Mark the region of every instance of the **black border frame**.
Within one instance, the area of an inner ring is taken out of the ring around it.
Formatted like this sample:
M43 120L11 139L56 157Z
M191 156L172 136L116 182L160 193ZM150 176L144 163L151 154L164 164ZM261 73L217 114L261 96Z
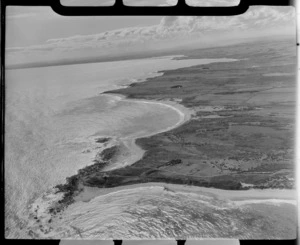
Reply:
M278 0L277 2L270 0L241 0L238 6L219 7L195 7L187 5L184 0L178 0L177 5L171 6L130 6L124 5L122 0L115 0L115 4L111 6L65 6L60 3L60 0L27 0L25 4L25 0L3 0L4 5L39 6L50 6L56 13L67 16L91 16L95 15L110 16L122 16L131 15L144 16L167 15L194 16L192 15L212 16L235 15L244 14L251 5L264 5L281 6L294 5L296 0Z
M240 4L236 6L224 7L195 7L187 5L184 0L178 0L177 5L171 6L155 7L157 6L127 6L123 4L122 0L115 0L115 4L112 6L65 6L61 4L59 0L0 0L0 6L1 10L0 14L1 20L1 48L0 52L1 56L0 65L1 70L0 75L1 89L0 87L1 113L1 143L0 147L1 165L1 207L3 211L0 216L2 221L1 238L2 244L8 244L13 243L22 244L27 241L31 244L59 244L60 240L46 240L6 239L5 236L5 230L4 211L5 207L4 202L5 191L4 186L4 146L5 138L4 134L5 130L4 126L5 122L5 61L4 57L5 51L5 26L6 6L49 6L58 14L68 16L161 16L172 16L176 15L185 16L229 16L242 14L246 12L250 6L257 5L286 6L295 6L296 0L240 0ZM264 245L298 244L298 233L297 238L292 240L240 240L240 245L257 244L263 243ZM155 240L153 240L154 244L155 245Z

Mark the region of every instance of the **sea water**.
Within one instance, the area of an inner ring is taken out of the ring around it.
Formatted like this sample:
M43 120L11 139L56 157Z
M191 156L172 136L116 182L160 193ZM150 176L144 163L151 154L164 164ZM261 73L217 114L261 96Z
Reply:
M172 69L219 61L223 62L232 60L221 59L207 60L173 60L169 57L146 59L97 63L10 70L6 70L5 141L5 200L6 236L15 238L26 237L23 230L27 225L27 213L28 205L50 188L60 183L64 183L66 177L76 174L77 170L91 164L97 152L96 137L103 135L118 137L130 136L140 132L158 132L175 124L179 119L178 113L170 108L159 104L140 103L136 101L124 100L116 96L101 95L102 92L120 87L133 82L138 82L148 77L160 75L157 71Z

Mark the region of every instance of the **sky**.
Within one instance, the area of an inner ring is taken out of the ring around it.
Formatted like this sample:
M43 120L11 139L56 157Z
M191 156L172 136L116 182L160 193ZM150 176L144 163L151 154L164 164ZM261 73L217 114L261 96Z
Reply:
M22 64L36 62L48 62L68 59L77 60L89 58L148 53L166 50L190 49L211 46L217 46L221 43L233 43L247 39L260 38L269 38L273 36L296 35L296 16L294 7L258 6L251 6L246 13L236 16L163 16L89 16L70 17L57 15L50 7L32 7L8 6L6 12L6 64ZM195 6L205 6L209 5L218 6L238 5L239 0L189 0L189 4ZM99 2L108 4L113 0L62 0L64 5L87 5L99 5ZM126 0L134 6L139 1L146 5L150 2L154 5L162 5L166 6L176 4L177 0Z

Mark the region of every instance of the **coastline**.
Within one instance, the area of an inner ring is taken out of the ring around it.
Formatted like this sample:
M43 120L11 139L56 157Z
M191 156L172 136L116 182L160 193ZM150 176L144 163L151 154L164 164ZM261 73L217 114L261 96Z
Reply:
M181 167L189 166L189 162L184 159L185 155L180 155L179 150L183 149L180 142L167 141L174 137L184 135L187 131L204 133L198 137L212 135L215 130L228 130L227 125L233 120L238 119L237 123L253 125L260 125L279 128L280 120L276 123L269 121L263 117L253 116L246 113L256 113L256 107L249 105L243 107L233 106L227 102L236 94L241 96L243 100L246 95L258 92L257 88L251 90L223 91L211 89L205 82L203 87L209 89L214 97L204 100L205 95L199 93L202 98L186 97L173 96L171 101L169 94L155 94L155 83L151 85L147 79L139 86L131 89L130 84L118 90L103 92L108 95L120 97L125 100L151 104L155 103L162 104L172 108L179 113L181 120L172 126L158 132L146 135L137 135L127 141L129 146L134 146L136 151L144 149L140 154L141 158L121 168L107 169L104 173L102 163L92 165L78 171L77 175L71 176L57 193L67 195L67 199L60 200L58 212L62 211L70 205L80 202L88 202L100 195L108 195L125 190L139 188L163 188L167 191L181 193L213 195L220 199L229 199L238 205L261 202L273 203L288 203L295 204L295 190L288 185L278 188L282 184L281 180L274 184L275 188L264 185L264 181L274 174L276 181L277 175L281 178L278 169L274 168L265 172L261 169L248 170L230 169L222 175L206 175L200 161L199 171L192 175L181 173ZM150 81L160 82L167 78L165 89L169 90L174 86L172 74L176 77L181 72L183 77L198 70L201 76L213 74L213 79L221 79L223 83L227 81L223 76L223 64L216 63L178 69L180 72L174 71L161 72ZM216 106L214 98L225 98L223 102L219 102L221 110L195 111L196 115L204 119L198 120L192 117L197 106ZM206 142L193 142L187 132L187 150L192 149L192 153L196 152L195 147L206 147ZM170 144L177 144L175 148L170 151L162 152L163 158L158 153L161 144L164 151ZM255 185L255 189L251 189L251 184L244 188L241 183L252 184L252 180ZM195 76L199 81L199 88L201 92L201 77L198 79L198 72ZM148 91L151 95L140 93L144 89ZM186 85L180 80L176 85L180 84L184 87ZM183 92L173 89L175 95ZM227 139L232 139L225 134L220 136ZM230 81L234 84L235 80L229 75ZM239 142L234 138L229 144ZM241 61L241 70L245 69L242 63L247 61ZM232 65L224 63L225 68ZM152 86L153 90L148 90L148 86ZM216 153L215 144L212 153ZM143 158L145 151L149 153ZM254 162L258 159L249 159ZM240 80L239 73L236 78ZM226 101L227 94L230 98ZM211 163L205 162L206 166ZM246 79L245 84L249 84ZM201 152L196 157L201 156ZM216 83L217 88L220 84ZM291 171L287 168L286 172ZM237 65L233 66L235 70Z
M138 82L119 86L119 89L109 91L105 91L101 94L116 97L120 100L142 103L154 104L158 104L166 106L176 111L180 116L181 120L172 126L162 130L148 134L144 135L137 135L133 138L129 139L123 139L125 144L133 146L136 149L132 150L137 153L135 158L131 161L122 166L106 167L102 168L100 172L107 172L117 170L134 164L141 160L146 150L145 151L141 145L136 143L137 140L142 139L149 138L153 136L159 135L161 133L170 131L179 128L183 124L189 121L193 117L191 116L198 113L191 108L186 106L182 103L182 99L176 101L169 99L162 99L146 98L148 99L137 98L123 91L132 87L131 85L140 84L147 84L150 80L154 80L158 79L162 77L167 73L172 73L174 70L168 70L164 71L157 71L148 77L145 77ZM209 189L212 189L224 191L225 188L229 191L226 187L220 188L213 184L207 184L207 181L203 184L197 184L197 181L193 187L198 188L205 188L209 185ZM217 63L200 64L200 66L205 68L205 70L207 66L217 66L223 63L222 58L220 63L216 62ZM241 190L246 191L252 190L251 188L233 187L228 187L240 192ZM133 185L137 185L134 180L133 183L125 183L123 186L121 183L121 188L129 188ZM174 179L169 182L173 182L177 185L185 185L185 183ZM177 69L174 71L185 69L192 69L193 67L181 68ZM117 187L104 187L106 189L119 188ZM271 190L274 188L263 188L266 190ZM231 63L233 62L229 59L229 61L224 64ZM103 186L98 189L103 189ZM166 183L162 182L165 184L169 184L171 183ZM94 188L93 186L88 188Z
M82 103L73 104L76 120L66 120L66 126L78 124L78 131L74 126L74 137L70 137L72 144L79 141L77 155L68 162L63 158L69 154L64 148L57 155L55 151L49 151L56 161L49 157L49 161L43 161L42 157L35 159L45 165L45 171L38 171L41 164L36 167L29 165L23 169L32 169L31 173L39 178L12 179L17 184L14 194L18 193L18 187L30 186L12 200L11 217L17 222L5 226L11 229L6 234L10 237L52 237L53 233L47 233L51 227L63 230L63 225L69 226L73 207L78 207L78 214L87 215L87 207L92 203L97 203L104 213L115 215L96 197L107 195L108 199L117 200L119 193L126 202L126 194L133 193L141 198L153 188L165 196L172 195L184 198L177 200L187 208L193 208L193 205L185 205L185 196L195 200L203 195L212 195L220 199L226 199L240 205L262 203L268 216L276 207L268 204L279 204L284 216L293 207L281 203L289 203L294 205L295 189L294 161L291 157L294 153L293 139L294 89L293 55L287 45L272 43L272 53L268 44L242 44L232 47L188 51L181 57L170 56L174 59L183 60L195 59L193 65L188 61L182 65L177 66L164 58L160 64L154 58L153 62L117 63L116 69L111 73L112 83L101 83L107 69L98 69L98 64L73 69L57 68L63 79L68 71L79 70L73 77L84 87L87 80L95 89L82 90L82 98L88 98ZM132 125L128 131L113 128L114 122L105 127L105 115L95 116L76 114L77 104L82 106L82 112L90 113L89 107L95 105L95 112L100 111L102 100L98 94L119 97L126 101L146 104L144 105L126 103L122 109L127 112L125 118L116 101L108 101L113 111L110 118L122 126L128 118L128 125ZM196 59L211 58L217 60L218 57L228 57L240 62L223 61L210 63L196 64ZM118 161L119 153L124 165L105 169L108 165ZM49 179L49 185L37 194L33 190ZM278 227L287 227L294 224L293 220L286 226L283 220L278 219ZM31 194L35 197L28 202L18 202ZM18 219L17 213L23 206L26 213ZM58 176L63 173L58 182L48 176ZM37 147L32 147L34 152L45 153ZM50 137L41 137L50 145ZM106 137L104 133L108 133L109 140L95 137ZM252 216L255 222L261 219L257 216ZM67 134L68 130L62 130L61 135ZM73 233L60 233L65 237ZM19 131L27 132L22 126ZM157 104L168 106L169 110ZM92 124L86 124L90 117ZM111 202L112 207L119 202ZM293 210L289 214L296 217ZM75 79L64 79L70 82ZM284 56L279 55L284 50ZM77 137L79 132L83 137ZM179 216L174 215L174 221ZM117 137L110 137L116 133ZM200 216L194 220L201 220ZM82 139L86 139L86 145Z
M161 187L178 192L192 193L196 194L203 193L216 196L221 199L224 198L239 202L251 202L251 200L261 200L262 202L270 200L276 200L279 202L284 202L296 204L294 200L295 198L295 189L283 189L265 188L261 190L249 187L244 188L240 187L236 189L230 190L226 188L219 188L213 185L206 187L206 184L194 185L188 185L188 184L170 180L170 183L164 182L150 182L145 183L137 181L132 183L122 185L122 184L111 187L93 187L82 185L74 191L76 194L71 197L75 199L71 203L80 201L87 202L98 196L106 195L120 191L137 188L152 187ZM178 113L180 117L180 120L172 126L154 133L136 135L132 138L120 138L125 145L129 146L134 153L135 157L121 166L115 165L104 166L100 171L103 173L121 169L134 164L143 158L145 151L140 145L135 142L139 139L145 139L178 128L183 124L189 121L197 112L173 100L151 100L131 98L127 95L120 93L109 93L110 91L107 92L103 92L103 95L112 96L118 98L118 100L150 104L157 104L169 107ZM164 75L164 72L160 72L154 77L156 78ZM147 83L147 78L141 81L141 83ZM131 87L129 83L126 87ZM125 88L123 84L121 89ZM249 201L249 194L251 199Z

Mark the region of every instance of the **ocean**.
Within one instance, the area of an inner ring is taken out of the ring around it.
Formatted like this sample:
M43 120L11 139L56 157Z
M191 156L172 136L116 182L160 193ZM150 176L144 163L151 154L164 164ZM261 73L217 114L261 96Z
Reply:
M162 75L158 71L174 69L219 61L223 62L232 60L220 59L212 59L174 60L170 57L159 57L156 58L97 63L10 70L6 71L5 139L5 232L7 238L27 238L25 228L28 227L28 208L35 200L52 187L60 183L64 183L65 179L87 165L92 164L98 149L94 139L103 136L109 136L119 140L133 138L137 136L148 135L174 126L180 119L180 115L172 107L156 103L144 103L137 101L125 100L121 97L101 94L102 92L122 87L134 82L140 82L149 77Z

